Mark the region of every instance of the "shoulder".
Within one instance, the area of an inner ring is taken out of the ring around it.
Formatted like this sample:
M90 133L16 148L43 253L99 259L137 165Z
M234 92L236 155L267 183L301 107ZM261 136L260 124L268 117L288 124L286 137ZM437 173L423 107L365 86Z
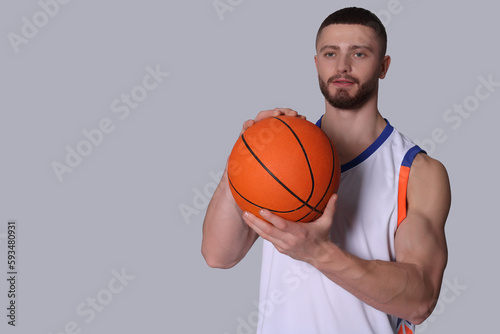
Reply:
M426 216L441 217L436 221L445 222L451 203L451 190L449 178L447 171L443 164L439 161L430 157L424 153L418 153L415 157L411 166L409 177L407 197L408 207L408 211L413 211Z
M439 161L430 157L423 152L416 154L411 166L410 179L411 183L411 178L418 179L419 183L423 182L428 185L431 185L437 183L441 185L446 185L441 183L447 183L449 187L449 179L447 171L444 165Z

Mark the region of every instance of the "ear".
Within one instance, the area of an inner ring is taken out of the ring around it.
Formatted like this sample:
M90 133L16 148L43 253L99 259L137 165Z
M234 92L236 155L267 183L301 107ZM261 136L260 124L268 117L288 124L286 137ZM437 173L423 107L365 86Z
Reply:
M391 57L388 55L386 55L383 60L381 64L381 71L379 77L380 79L384 79L388 71L391 61Z
M317 55L315 55L314 58L316 69L318 69L318 63L317 65L318 58L317 60Z

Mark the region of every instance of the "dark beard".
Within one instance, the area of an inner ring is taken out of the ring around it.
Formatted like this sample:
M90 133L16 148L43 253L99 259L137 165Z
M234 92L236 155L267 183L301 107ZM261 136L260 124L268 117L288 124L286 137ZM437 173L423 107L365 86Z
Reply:
M327 84L318 75L320 89L325 98L331 106L338 109L351 110L361 108L375 92L378 86L378 76L375 76L370 80L362 84L357 94L351 97L346 89L337 89L337 93L333 96L329 93ZM330 77L328 81L330 83L339 78L344 78L359 84L359 80L349 76L339 76Z

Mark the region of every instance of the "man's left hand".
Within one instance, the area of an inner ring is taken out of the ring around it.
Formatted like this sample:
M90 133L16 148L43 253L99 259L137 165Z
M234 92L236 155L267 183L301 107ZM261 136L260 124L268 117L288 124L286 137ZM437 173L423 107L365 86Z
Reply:
M243 212L243 219L246 223L251 228L264 239L272 243L279 252L287 255L295 259L307 262L314 265L316 261L331 252L331 245L330 232L333 221L337 196L335 193L329 200L323 213L319 218L312 222L306 223L289 221L267 210L260 210L260 214L262 219L248 212Z

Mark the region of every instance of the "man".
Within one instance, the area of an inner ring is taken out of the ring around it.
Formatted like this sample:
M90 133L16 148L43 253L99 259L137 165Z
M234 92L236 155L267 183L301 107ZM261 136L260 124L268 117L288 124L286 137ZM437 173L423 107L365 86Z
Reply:
M265 334L324 333L413 333L415 324L421 324L431 313L437 301L447 259L447 250L444 228L451 201L449 181L445 168L391 126L380 114L377 107L378 81L386 76L391 60L385 53L387 37L385 29L379 19L369 11L358 8L345 8L330 15L322 24L317 35L315 61L321 90L325 98L325 114L317 123L329 137L337 149L342 167L341 184L337 195L332 196L322 216L312 223L298 223L287 221L265 210L257 217L238 208L231 195L225 173L208 207L203 229L202 253L210 267L230 268L242 259L260 235L264 240L260 296L262 305L273 306L261 311L257 332ZM291 109L275 109L261 112L254 121L244 122L243 131L256 121L278 114L298 115Z

